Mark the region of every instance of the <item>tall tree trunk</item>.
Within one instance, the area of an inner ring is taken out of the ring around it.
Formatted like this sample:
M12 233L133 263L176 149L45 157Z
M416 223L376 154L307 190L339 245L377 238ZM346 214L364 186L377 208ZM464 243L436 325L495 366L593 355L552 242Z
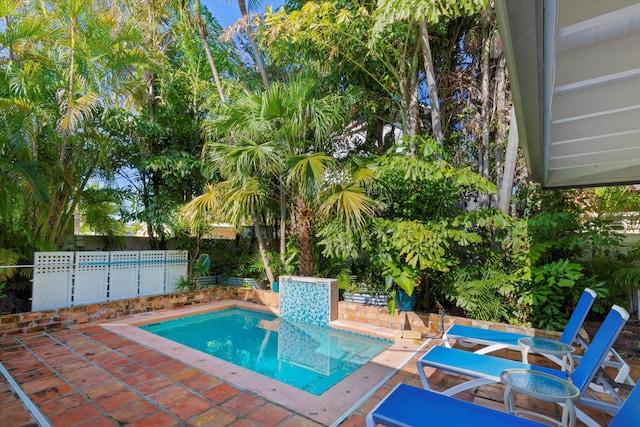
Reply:
M409 75L407 92L408 94L408 109L407 113L409 126L409 136L415 136L418 134L419 120L419 111L418 88L418 80L417 53L413 59L413 66L409 69L410 74ZM414 138L411 143L411 154L415 155L418 147Z
M401 114L403 118L404 132L411 139L410 146L410 154L413 158L416 154L417 148L415 138L412 138L417 135L418 125L418 89L417 50L413 55L410 65L404 58L399 58L399 74L400 78L399 85L401 93Z
M386 150L384 129L385 123L382 119L376 119L376 139L378 143L377 148L378 155L382 156ZM393 133L393 127L392 130Z
M496 133L495 161L496 177L496 182L497 188L501 188L502 184L504 169L504 160L507 136L508 118L507 119L506 86L506 60L504 55L500 54L496 71L495 78L496 83L495 88L495 111ZM500 39L496 37L495 39Z
M281 217L279 251L280 249L280 258L283 266L286 260L286 191L283 183L281 181L279 190L280 192L280 213ZM252 32L251 23L247 22L246 30L252 52L253 57L262 79L266 91L270 89L270 82L267 74L265 65ZM243 19L247 19L248 12L245 0L238 0L238 5Z
M70 21L70 59L69 72L68 93L66 94L67 100L67 105L66 106L67 110L73 108L75 93L74 89L75 85L75 69L76 53L77 31L77 26L76 17L72 17ZM66 154L66 148L69 132L69 127L64 125L61 130L62 134L61 143L58 149L58 160L61 166L63 165ZM65 116L69 111L65 112L61 111L62 116Z
M517 157L517 151L519 140L517 127L517 123L513 106L512 105L510 116L510 126L507 145L502 183L499 191L498 208L509 214L510 199L512 191Z
M196 24L198 29L199 35L205 51L215 82L221 101L225 104L226 99L217 70L206 35L206 30L202 18L201 13L201 9L200 0L195 0L194 4L194 8L196 20Z
M247 34L253 55L264 85L267 90L269 89L270 85L263 59L258 49L257 44L253 35L251 27L251 23L247 22ZM238 4L243 18L246 19L248 14L245 0L238 0Z
M14 54L13 47L12 49L12 44L8 44L6 47L8 55L9 60L14 61L17 59ZM11 28L11 24L9 19L8 16L3 16L2 20L4 24L5 32L10 32Z
M274 275L269 265L269 261L267 255L266 247L262 235L262 229L259 224L258 216L254 210L252 210L251 215L254 227L255 236L257 240L260 254L263 264L267 278L270 284L275 281Z
M491 32L485 33L486 38L483 44L481 74L481 130L480 147L478 155L479 169L480 175L489 180L490 170L489 166L490 158L489 152L490 148L490 67L490 54ZM479 198L480 206L482 208L488 207L489 203L488 195L482 193Z
M434 139L438 142L442 149L444 149L444 140L441 121L441 114L437 86L429 40L428 30L425 20L419 24L420 35L425 71L429 93L431 112L431 120Z
M156 92L154 83L155 77L154 72L150 70L145 70L143 73L143 77L145 81L147 91L146 92L146 105L148 112L150 121L153 122L155 121L155 112L156 96Z
M482 57L482 61L481 76L482 80L481 87L481 163L479 172L484 178L489 178L489 156L490 134L490 79L490 71L489 67L490 61L490 52L489 48L490 44L490 34L487 39L485 39Z
M296 204L297 237L299 253L299 274L302 276L307 276L312 277L315 273L315 261L313 252L311 232L312 234L312 217L313 213L302 199L299 199Z
M63 212L59 219L59 223L54 231L55 242L59 245L62 242L65 232L69 226L71 219L75 217L75 213L79 205L82 194L88 183L98 163L99 159L97 155L96 155L86 173L82 182L72 189L67 200L70 198L71 202L67 212Z

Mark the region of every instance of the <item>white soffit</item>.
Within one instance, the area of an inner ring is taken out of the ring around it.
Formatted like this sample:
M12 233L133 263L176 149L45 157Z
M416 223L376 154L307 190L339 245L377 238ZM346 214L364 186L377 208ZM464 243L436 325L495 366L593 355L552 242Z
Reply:
M640 0L496 0L500 32L503 36L516 109L520 136L532 177L547 188L586 187L640 182ZM535 13L526 10L526 3L535 4ZM528 57L536 60L524 60L523 50L528 50ZM529 39L536 40L534 53ZM530 98L532 93L538 93L537 101Z

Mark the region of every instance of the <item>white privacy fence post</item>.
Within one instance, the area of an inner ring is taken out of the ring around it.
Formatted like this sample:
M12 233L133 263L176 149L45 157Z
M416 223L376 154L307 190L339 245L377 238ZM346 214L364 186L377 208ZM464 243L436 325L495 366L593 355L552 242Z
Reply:
M32 311L36 311L69 306L71 305L71 295L73 264L74 252L35 252L34 257L33 292L32 297Z
M145 296L149 295L160 294L164 292L165 282L165 251L140 251L139 296Z
M164 292L169 293L176 292L177 288L176 286L181 276L187 277L188 265L188 251L168 250L166 253L166 279Z
M109 252L75 252L75 275L72 293L72 301L74 305L82 305L107 301L107 290L109 267Z
M138 296L139 255L139 251L112 251L110 257L109 295L109 301L129 298L134 298Z

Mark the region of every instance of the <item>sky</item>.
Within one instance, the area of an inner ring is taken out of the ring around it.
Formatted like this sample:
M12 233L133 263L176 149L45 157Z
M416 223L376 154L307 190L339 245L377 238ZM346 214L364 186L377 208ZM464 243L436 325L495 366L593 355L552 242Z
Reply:
M222 27L225 28L234 22L238 20L241 16L237 1L235 0L201 0L201 4L206 7L216 18ZM284 0L262 0L258 9L252 11L255 12L263 12L267 6L271 5L274 10L284 4ZM248 5L249 1L245 0Z

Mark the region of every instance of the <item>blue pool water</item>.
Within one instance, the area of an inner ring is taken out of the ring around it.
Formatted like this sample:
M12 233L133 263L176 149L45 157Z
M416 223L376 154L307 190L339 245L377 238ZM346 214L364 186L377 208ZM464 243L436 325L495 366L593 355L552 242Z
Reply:
M286 321L274 315L236 308L212 312L141 326L145 330L204 352L319 396L389 346L390 342L342 331Z

